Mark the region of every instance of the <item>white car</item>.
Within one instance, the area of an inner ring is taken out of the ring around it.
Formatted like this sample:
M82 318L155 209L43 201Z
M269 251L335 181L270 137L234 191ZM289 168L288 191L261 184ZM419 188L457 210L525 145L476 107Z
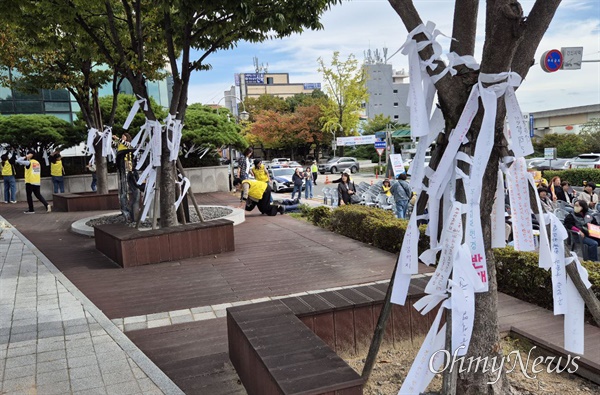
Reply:
M600 154L596 153L591 153L587 154L582 154L577 157L571 161L570 166L571 169L585 168L600 169Z
M286 190L293 190L294 185L292 179L292 177L295 172L295 168L269 168L269 173L271 180L271 187L273 192L278 192ZM303 183L303 190L304 188L304 181Z

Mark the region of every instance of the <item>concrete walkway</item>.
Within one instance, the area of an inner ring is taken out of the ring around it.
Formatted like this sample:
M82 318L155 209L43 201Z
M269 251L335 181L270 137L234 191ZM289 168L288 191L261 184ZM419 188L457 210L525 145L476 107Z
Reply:
M0 218L2 229L0 241L0 394L163 394L175 394L182 393L164 373L160 370L120 331L63 275L28 241L17 231Z

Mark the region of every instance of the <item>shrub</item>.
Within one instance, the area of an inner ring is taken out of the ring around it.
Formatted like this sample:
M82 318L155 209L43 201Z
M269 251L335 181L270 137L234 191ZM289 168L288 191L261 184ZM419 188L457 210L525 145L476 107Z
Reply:
M364 222L367 218L370 220L377 219L389 221L393 220L394 216L392 212L375 208L359 205L348 205L340 207L333 211L331 222L332 230L345 236L368 243L373 243L373 226L365 226Z
M532 303L551 310L553 306L552 286L551 271L539 268L538 263L538 254L534 252L526 252L516 251L511 247L507 247L500 249L494 249L494 254L496 261L498 290L524 301ZM592 284L592 289L596 296L600 298L600 262L583 261L582 264L588 271L589 275L589 279Z
M600 185L600 169L569 169L571 170L553 171L543 171L543 177L549 181L555 176L559 176L563 180L569 181L571 185L578 186L582 186L584 181L590 181Z
M310 209L308 217L309 221L314 225L322 227L328 229L330 228L330 223L332 215L332 210L327 206L320 206Z

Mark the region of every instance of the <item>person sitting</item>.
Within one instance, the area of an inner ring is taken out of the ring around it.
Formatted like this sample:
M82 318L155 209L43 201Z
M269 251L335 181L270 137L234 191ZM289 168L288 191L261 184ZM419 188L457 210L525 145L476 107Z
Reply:
M558 200L556 192L560 190L561 182L561 181L560 177L556 176L551 179L551 181L549 187L550 198L555 202Z
M382 193L383 193L388 197L392 196L391 189L391 185L389 179L385 179L383 182L382 187Z
M539 187L537 190L539 195L542 207L543 208L545 212L554 212L555 208L554 204L550 198L548 196L548 191L547 189L543 187Z
M251 212L256 206L261 213L270 216L275 216L278 212L283 214L285 210L282 205L271 205L271 187L265 182L247 179L243 180L236 178L233 181L233 185L236 191L241 191L240 208Z
M576 232L579 234L581 242L588 247L588 258L593 261L598 261L598 247L600 240L590 236L587 224L591 223L595 225L599 225L595 218L590 215L588 211L588 204L583 200L577 200L574 204L573 213L569 213L565 218L564 223L566 229Z
M598 195L594 193L595 187L596 189L596 184L592 182L587 182L584 188L584 192L580 194L580 199L586 201L590 210L598 210Z
M351 197L353 195L357 192L356 191L354 184L350 179L350 176L346 172L342 173L341 182L338 183L338 197L340 206L345 205L352 204Z
M562 201L566 202L565 210L571 212L573 204L574 204L576 195L572 191L569 181L561 181L561 188L555 188L555 193L558 201Z

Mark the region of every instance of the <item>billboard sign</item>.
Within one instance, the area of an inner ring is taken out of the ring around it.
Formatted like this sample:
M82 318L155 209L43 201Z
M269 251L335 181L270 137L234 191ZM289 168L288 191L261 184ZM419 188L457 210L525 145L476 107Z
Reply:
M264 84L264 73L245 73L244 76L245 83L248 85L260 85Z
M304 90L316 90L316 89L320 90L321 88L321 83L304 83Z
M336 141L338 146L364 145L369 144L375 144L375 135L367 135L365 136L359 136L341 137L337 137Z

